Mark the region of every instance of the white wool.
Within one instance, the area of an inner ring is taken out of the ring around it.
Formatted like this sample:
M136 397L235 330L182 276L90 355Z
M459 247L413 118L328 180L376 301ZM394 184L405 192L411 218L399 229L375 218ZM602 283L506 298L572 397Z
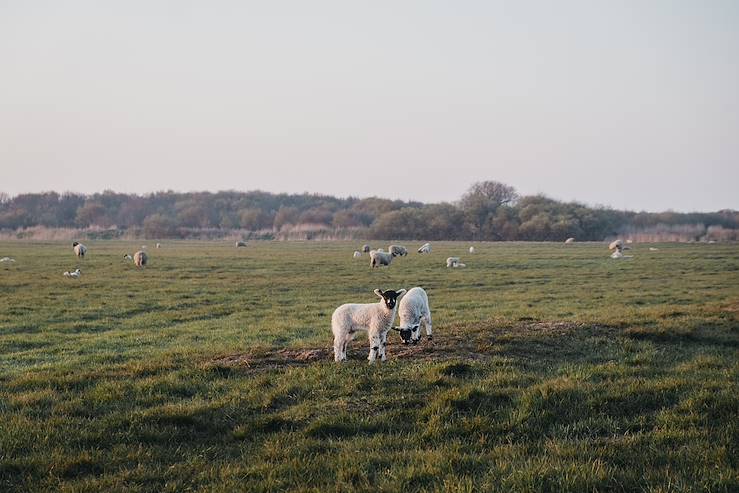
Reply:
M359 251L354 251L353 256L353 258L360 258L362 255L363 254Z
M470 254L474 254L475 252L475 248L474 246L470 246L469 248L469 252Z
M429 253L432 251L431 244L429 243L425 243L418 249L418 253Z
M383 362L386 358L385 349L387 334L391 327L398 309L397 299L393 309L388 309L382 296L380 290L376 289L375 294L381 297L380 302L367 304L358 304L354 303L341 305L332 313L332 332L334 336L334 351L335 361L342 361L346 359L346 346L353 338L356 331L366 331L369 337L370 345L368 360L372 363L379 354ZM405 289L397 291L399 299L405 294Z
M134 263L137 267L141 267L146 265L148 261L148 255L143 251L138 251L133 255L133 259Z
M617 249L620 251L623 247L623 242L621 239L617 239L615 240L609 244L609 250L612 250Z
M0 262L15 262L15 260L14 258L6 257L2 257L4 258L0 258Z
M84 257L87 251L87 247L80 243L77 243L77 245L73 245L73 250L75 254L79 257Z
M390 265L394 256L390 253L384 252L380 249L381 250L370 250L370 260L371 258L370 266L371 268L378 267L382 265Z
M466 266L466 264L459 262L452 266L455 268L465 268Z
M457 265L460 261L460 258L458 257L448 257L446 260L446 266L449 267L456 267L456 263Z
M420 325L423 321L428 339L432 339L432 319L427 294L423 288L419 287L414 287L407 292L403 297L399 305L398 312L400 322L398 329L411 329L411 342L417 342L420 338Z
M571 237L565 240L565 244L570 244L575 242L575 238Z

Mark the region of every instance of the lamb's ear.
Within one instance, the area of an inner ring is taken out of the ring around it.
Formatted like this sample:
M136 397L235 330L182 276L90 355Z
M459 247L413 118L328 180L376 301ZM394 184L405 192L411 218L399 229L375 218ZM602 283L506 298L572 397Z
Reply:
M397 297L400 298L402 296L406 293L406 289L400 289L396 291L397 293Z
M382 298L383 291L380 289L374 289L374 292L377 296Z
M399 327L391 326L391 329L396 331L400 332L400 328Z

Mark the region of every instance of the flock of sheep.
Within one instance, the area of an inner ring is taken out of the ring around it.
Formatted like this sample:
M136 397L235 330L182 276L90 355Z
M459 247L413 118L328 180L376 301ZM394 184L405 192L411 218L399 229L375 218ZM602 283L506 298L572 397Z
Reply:
M383 266L389 266L394 258L408 255L408 251L406 247L401 245L389 245L387 253L381 248L375 250L371 248L369 244L364 244L361 250L354 251L353 258L361 258L364 252L370 255L370 267L373 268ZM462 263L459 257L449 257L446 261L446 266L453 268L463 268L467 265ZM431 253L432 248L430 243L425 243L416 251L420 254L426 254ZM475 254L475 249L472 245L468 250L470 254Z
M140 268L146 266L148 262L148 254L143 250L139 250L132 256L129 254L125 254L122 258L129 260L133 260L134 265ZM88 250L86 246L76 241L72 244L74 253L79 259L84 258ZM65 277L77 279L81 278L81 270L78 268L73 271L66 271L62 274ZM161 244L157 242L156 247L160 248ZM145 246L141 247L145 249ZM11 259L9 260L13 261L15 260Z

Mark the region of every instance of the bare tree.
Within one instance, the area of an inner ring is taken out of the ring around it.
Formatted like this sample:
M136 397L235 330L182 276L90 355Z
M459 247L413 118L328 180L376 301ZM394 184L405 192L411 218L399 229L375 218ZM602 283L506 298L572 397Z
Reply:
M496 212L498 208L504 205L514 205L519 196L514 187L495 181L484 181L473 184L463 196L460 202L460 206L465 213L466 218L472 229L473 236L479 240L483 234L485 226L489 224L489 220Z

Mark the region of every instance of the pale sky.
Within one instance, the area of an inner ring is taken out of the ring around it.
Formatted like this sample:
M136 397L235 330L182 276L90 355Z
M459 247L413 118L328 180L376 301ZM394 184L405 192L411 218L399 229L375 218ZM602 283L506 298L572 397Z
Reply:
M492 179L515 186L522 194L543 193L555 198L636 210L698 210L739 209L739 0L601 1L350 1L72 1L0 0L0 190L12 194L52 190L89 193L110 189L121 192L251 190L397 198L432 202L457 200L473 182Z

